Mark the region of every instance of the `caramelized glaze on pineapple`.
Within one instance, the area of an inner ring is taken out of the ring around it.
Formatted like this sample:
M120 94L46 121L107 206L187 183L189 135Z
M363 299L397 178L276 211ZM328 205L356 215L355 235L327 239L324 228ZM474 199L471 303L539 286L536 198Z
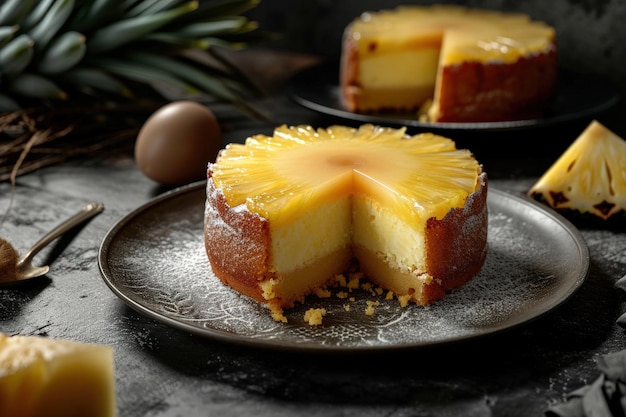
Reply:
M317 130L309 126L278 127L273 136L259 135L249 138L244 145L232 144L222 151L213 169L213 178L217 187L223 190L229 205L234 206L245 203L250 210L268 219L276 229L313 208L352 194L365 194L378 201L398 208L398 215L410 224L418 217L422 223L431 217L442 218L451 207L462 207L468 195L478 189L477 177L482 168L468 150L458 150L452 140L428 133L407 137L404 130L364 125L356 129L343 126L336 126ZM238 178L255 178L255 181L238 181Z
M514 62L528 54L541 53L554 47L555 29L542 22L532 21L529 15L520 13L506 13L484 9L474 9L461 6L447 5L435 5L431 6L400 6L394 9L362 14L360 18L353 21L347 30L348 35L358 41L360 55L369 58L399 52L404 52L419 47L441 48L446 36L452 37L442 56L442 62L446 64L458 64L470 60L479 60L485 62L492 60L508 63ZM398 34L406 34L404 38Z

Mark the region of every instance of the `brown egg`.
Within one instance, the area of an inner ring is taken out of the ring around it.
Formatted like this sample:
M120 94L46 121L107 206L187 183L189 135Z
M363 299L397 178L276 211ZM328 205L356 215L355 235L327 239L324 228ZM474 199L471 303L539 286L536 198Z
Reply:
M142 127L137 137L135 145L135 159L138 166L146 176L163 185L180 185L206 178L207 163L214 161L216 156L222 145L222 135L220 126L213 112L203 105L192 101L175 101L160 108L149 117Z

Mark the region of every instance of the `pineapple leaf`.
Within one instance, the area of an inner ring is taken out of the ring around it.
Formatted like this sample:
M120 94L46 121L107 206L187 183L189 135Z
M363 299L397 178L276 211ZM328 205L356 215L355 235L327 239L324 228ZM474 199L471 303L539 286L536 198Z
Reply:
M205 72L198 69L193 66L172 58L159 55L141 52L138 52L127 57L131 61L144 66L147 68L153 67L162 69L193 85L199 86L202 90L212 94L216 97L229 101L236 101L240 98L224 85L219 78L208 76Z
M58 0L53 3L41 21L28 32L29 36L35 41L35 48L40 51L44 49L50 41L57 33L66 22L73 10L74 4L74 0Z
M12 21L19 24L21 30L26 32L33 28L36 25L43 19L55 0L42 0L20 21Z
M186 37L206 37L225 32L231 32L240 30L248 22L246 18L242 16L230 16L211 21L204 21L196 23L192 23L184 26L176 31L177 34Z
M256 7L260 2L260 0L217 0L210 2L203 2L194 16L189 16L183 17L180 21L184 23L191 23L191 21L201 21L201 20L218 18L224 16L229 16L238 15Z
M68 70L82 60L86 50L85 41L85 36L78 32L74 31L66 32L52 40L50 46L45 50L43 56L37 61L37 69L44 74L54 74L64 72Z
M196 63L149 53L135 53L126 58L132 60L136 60L142 64L148 66L156 66L174 74L181 79L197 87L202 91L209 94L218 99L229 102L244 113L248 114L258 119L270 121L267 115L266 115L247 103L238 92L245 90L242 84L228 76L217 68L213 67L203 67L200 69Z
M126 59L119 60L115 59L99 58L90 61L92 64L113 74L135 81L147 82L158 84L164 84L169 86L178 88L188 93L198 93L198 89L175 74L169 71L160 68L162 67L146 65L145 63L134 61L130 61Z
M28 12L33 5L36 0L5 0L0 7L0 25L5 25L20 21Z
M146 1L139 2L131 7L124 15L125 18L133 17L141 15L148 15L164 11L171 7L179 5L181 2L181 0L148 0Z
M110 73L98 68L83 67L72 69L64 73L61 78L66 84L75 84L77 88L90 92L100 91L99 90L126 97L132 97L133 95L131 90L119 80Z
M151 15L144 15L119 21L100 29L93 33L88 42L88 54L94 54L104 52L118 47L133 41L163 26L173 20L196 9L198 5L198 1L191 1L177 8Z
M20 105L11 97L5 94L0 93L0 112L12 112L20 110Z
M34 54L33 50L34 42L28 35L22 34L11 41L4 47L0 51L0 72L7 74L15 74L20 72L28 66Z
M80 4L70 21L69 28L78 31L88 31L92 28L101 26L120 19L124 11L122 2L109 0L94 0L92 1L85 1Z
M38 74L26 73L22 73L13 79L9 88L12 92L28 97L50 99L67 99L67 93L53 81L48 78Z
M9 25L5 26L0 26L0 47L5 45L7 43L12 39L13 39L13 35L18 31L19 27L19 25L15 25L7 26Z
M260 93L257 86L237 67L233 64L221 54L214 48L208 50L210 55L217 61L225 67L233 76L235 78L248 89Z
M174 33L164 33L155 33L147 34L144 39L156 43L169 45L171 49L179 50L181 48L195 48L204 50L210 47L211 43L204 39L189 38L178 35Z
M104 94L119 94L119 100L137 96L129 88L147 88L162 96L155 84L164 84L181 89L182 93L204 94L230 103L251 113L241 98L247 92L260 93L259 89L236 67L217 54L215 47L242 48L253 42L266 41L273 38L259 30L256 23L238 14L257 6L260 0L216 0L205 2L189 0L6 0L0 3L0 97L1 111L15 107L15 103L25 106L50 105L52 99L70 98L86 94L91 99L100 92ZM137 50L149 56L148 60L159 64L139 62L146 57L135 57ZM201 60L194 57L193 51L205 51ZM27 87L25 80L36 79L33 85L40 88Z

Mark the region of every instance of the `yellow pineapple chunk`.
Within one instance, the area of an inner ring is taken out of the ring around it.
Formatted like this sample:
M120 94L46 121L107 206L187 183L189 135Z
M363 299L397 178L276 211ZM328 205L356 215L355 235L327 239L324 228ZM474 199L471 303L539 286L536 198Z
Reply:
M257 135L247 139L245 144L231 144L221 151L213 170L213 179L217 187L222 189L231 207L246 203L248 209L268 219L273 229L278 229L307 213L310 209L353 195L366 195L374 200L398 208L396 214L407 223L416 225L420 228L429 217L443 218L451 207L462 207L468 195L477 190L480 184L476 181L482 169L469 150L458 150L451 139L429 133L407 136L404 129L385 128L367 124L356 128L333 126L326 129L315 129L310 126L278 127L273 136ZM256 178L254 182L238 181L237 178Z
M25 417L114 417L116 413L112 350L107 346L38 337L17 336L9 337L0 332L0 416Z
M593 218L603 221L624 220L626 207L626 142L595 119L544 174L528 192L528 196L545 203L554 209L575 220L586 220Z

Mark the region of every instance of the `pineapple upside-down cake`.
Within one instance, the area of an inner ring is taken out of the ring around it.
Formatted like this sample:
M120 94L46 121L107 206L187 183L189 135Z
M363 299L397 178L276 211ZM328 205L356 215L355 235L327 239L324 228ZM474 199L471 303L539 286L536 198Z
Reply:
M360 269L371 282L419 305L425 305L444 297L446 292L462 285L479 272L485 260L487 247L487 175L470 151L457 149L453 140L430 133L407 135L404 129L386 128L367 124L356 128L341 126L315 129L311 126L277 127L271 136L259 135L249 137L244 144L231 144L221 150L215 162L209 164L205 216L205 246L214 273L228 286L270 307L275 319L284 319L282 311L331 281L356 261Z

